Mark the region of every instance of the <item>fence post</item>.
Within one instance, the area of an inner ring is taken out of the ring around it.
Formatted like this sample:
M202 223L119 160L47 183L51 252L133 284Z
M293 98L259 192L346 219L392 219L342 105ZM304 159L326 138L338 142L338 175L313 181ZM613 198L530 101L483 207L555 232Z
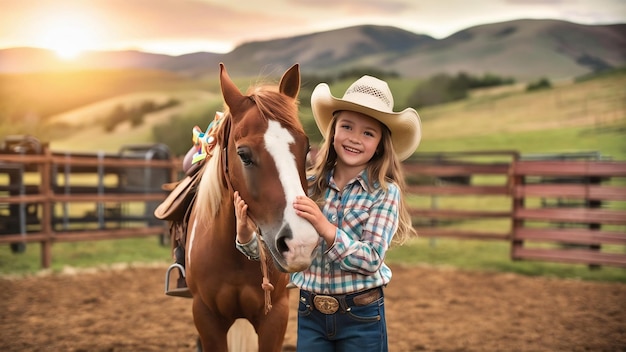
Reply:
M525 183L524 176L517 174L515 171L520 158L518 153L516 153L510 165L509 176L510 194L512 203L511 216L511 234L510 241L511 239L510 257L512 260L516 260L514 256L515 249L523 247L523 240L517 239L516 236L517 231L524 226L524 219L518 219L516 215L519 209L524 208L525 198L516 196L516 189Z
M585 207L593 209L602 208L602 200L592 199L586 196L585 203ZM600 185L602 182L602 178L595 176L591 176L586 178L588 186ZM590 223L587 225L590 230L600 231L602 227L602 223ZM598 243L589 245L590 250L601 251L601 244ZM589 264L589 269L596 270L602 267L599 265L593 264Z
M46 236L41 242L41 266L46 269L51 266L51 249L53 240L52 213L52 201L53 197L51 176L52 154L47 144L44 148L45 161L39 166L41 181L40 194L46 195L42 207L41 232Z

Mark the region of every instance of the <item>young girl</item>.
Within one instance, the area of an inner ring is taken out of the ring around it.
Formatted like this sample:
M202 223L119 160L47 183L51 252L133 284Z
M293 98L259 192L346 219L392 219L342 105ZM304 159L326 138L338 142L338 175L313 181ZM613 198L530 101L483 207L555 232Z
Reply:
M299 197L293 205L298 215L311 222L320 235L320 242L311 265L307 270L292 274L291 280L300 290L297 345L297 351L387 351L387 337L384 304L384 288L390 281L392 274L390 269L384 262L386 252L392 241L399 242L415 234L403 195L404 179L400 162L414 153L421 139L421 129L419 115L413 108L408 108L400 112L393 112L393 97L387 83L371 76L363 76L349 87L341 99L333 97L327 84L319 84L312 93L311 102L314 117L318 127L325 138L310 174L309 197ZM252 230L247 224L247 207L241 198L235 193L235 203L238 222L237 248L251 258L258 258L258 247Z

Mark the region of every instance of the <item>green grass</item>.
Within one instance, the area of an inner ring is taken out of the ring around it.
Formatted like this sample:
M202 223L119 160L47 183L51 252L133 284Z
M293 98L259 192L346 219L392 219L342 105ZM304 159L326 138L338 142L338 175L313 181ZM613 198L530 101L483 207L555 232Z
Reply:
M171 249L169 244L161 245L158 236L124 239L120 240L108 240L55 243L52 247L52 265L50 269L54 272L61 272L65 267L82 268L111 265L121 263L151 263L156 262L166 264L171 263L170 256ZM25 253L12 253L8 246L0 246L0 275L31 274L41 270L41 260L40 256L41 248L40 243L27 243Z
M387 263L416 265L425 264L436 266L454 267L465 270L470 270L500 272L511 272L531 276L542 276L599 281L617 282L626 283L626 269L611 267L602 267L598 269L590 269L587 265L556 263L533 261L512 261L509 256L510 246L508 242L428 238L419 238L411 241L402 246L392 248L388 253Z
M479 136L471 136L447 138L443 137L433 138L424 137L418 152L447 152L493 150L516 150L523 154L560 153L590 151L599 151L603 156L610 157L614 160L626 160L626 142L624 138L625 132L618 128L600 130L587 127L564 127L564 128L533 131L503 133Z

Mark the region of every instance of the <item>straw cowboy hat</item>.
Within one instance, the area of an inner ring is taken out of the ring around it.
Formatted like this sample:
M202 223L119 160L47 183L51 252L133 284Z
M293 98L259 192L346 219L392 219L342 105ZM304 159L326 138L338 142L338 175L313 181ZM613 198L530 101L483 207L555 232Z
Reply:
M393 112L394 100L387 83L374 77L365 75L353 83L346 91L341 99L332 96L329 86L325 83L318 84L312 93L311 100L312 111L316 123L321 133L325 135L335 112L342 110L355 111L369 116L379 121L389 128L393 145L398 158L402 161L411 156L417 148L421 139L421 127L419 115L413 108L407 108L399 112Z

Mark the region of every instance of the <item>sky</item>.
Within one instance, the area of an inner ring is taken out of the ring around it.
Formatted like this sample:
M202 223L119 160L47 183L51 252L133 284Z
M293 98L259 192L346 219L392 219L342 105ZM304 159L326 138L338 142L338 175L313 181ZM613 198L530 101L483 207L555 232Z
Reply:
M173 55L202 51L224 53L245 42L281 38L363 24L388 25L441 39L461 30L477 25L520 19L558 19L583 24L603 24L626 23L626 0L0 0L0 48L17 47L36 47L52 49L60 56L70 59L87 50L122 50L131 49Z

